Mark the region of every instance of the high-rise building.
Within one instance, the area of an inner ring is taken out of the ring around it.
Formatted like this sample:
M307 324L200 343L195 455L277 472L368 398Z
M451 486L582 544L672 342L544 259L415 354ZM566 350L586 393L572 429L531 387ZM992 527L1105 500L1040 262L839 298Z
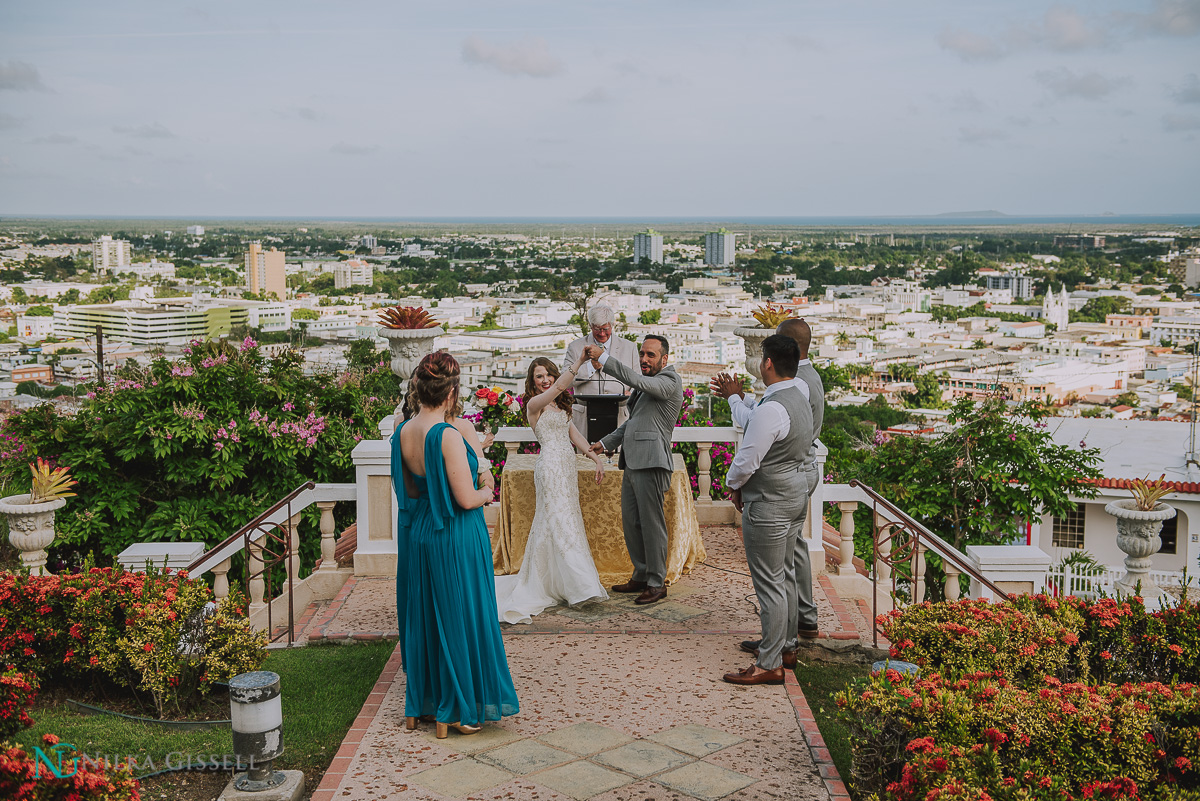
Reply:
M736 235L723 228L715 232L707 233L705 237L705 264L720 267L733 266L735 259L735 241Z
M1030 276L1012 273L1003 274L986 274L985 279L985 288L991 290L1011 290L1012 298L1023 299L1033 298L1033 282Z
M643 259L648 259L654 263L663 263L663 236L653 229L649 229L645 232L636 234L634 238L634 249L633 258L636 265Z
M353 286L370 286L373 282L373 273L372 266L364 260L358 259L351 259L346 261L338 262L334 265L334 280L336 289L344 289Z
M245 259L245 268L248 291L253 294L258 294L269 299L273 296L278 300L285 300L287 296L286 290L285 253L274 248L268 251L263 250L260 242L250 242Z
M99 275L122 272L124 268L128 268L131 262L131 256L130 243L125 240L114 240L110 235L103 235L93 243L93 268Z
M377 247L378 241L376 237L370 234L366 234L359 238L359 247L365 247L369 249L373 249Z
M188 226L186 230L188 235L199 236L203 236L205 232L204 226L196 225Z

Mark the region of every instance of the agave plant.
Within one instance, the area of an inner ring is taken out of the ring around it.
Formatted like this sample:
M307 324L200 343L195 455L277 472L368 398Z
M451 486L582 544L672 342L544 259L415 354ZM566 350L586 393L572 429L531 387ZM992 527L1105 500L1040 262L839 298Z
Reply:
M763 328L774 329L785 320L794 317L792 310L788 309L781 304L777 306L768 303L760 306L753 312L753 316Z
M1165 472L1157 480L1141 479L1134 479L1131 483L1130 489L1136 504L1136 509L1140 511L1154 511L1160 499L1174 491L1165 481Z
M50 463L38 457L35 464L31 462L30 467L32 475L30 497L30 503L43 503L77 495L68 490L78 483L70 477L68 468L64 467L51 468Z
M383 327L391 329L425 329L435 327L439 324L423 307L407 307L396 306L383 309L379 315L380 322Z

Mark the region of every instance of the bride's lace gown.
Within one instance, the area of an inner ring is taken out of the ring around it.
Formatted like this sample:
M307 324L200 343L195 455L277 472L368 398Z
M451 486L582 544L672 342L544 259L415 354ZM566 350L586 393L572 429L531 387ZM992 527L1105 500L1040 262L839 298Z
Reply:
M580 507L575 454L569 439L570 414L551 404L541 414L533 430L541 447L534 471L536 509L519 574L495 577L499 621L511 623L530 623L532 616L562 601L572 605L609 597L600 582L587 540Z

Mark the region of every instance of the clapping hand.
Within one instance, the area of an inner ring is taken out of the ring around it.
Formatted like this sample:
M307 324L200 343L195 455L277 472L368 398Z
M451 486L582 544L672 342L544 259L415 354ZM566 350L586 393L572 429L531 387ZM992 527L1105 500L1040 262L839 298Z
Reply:
M710 380L710 388L713 393L726 400L735 394L740 395L743 393L741 382L727 373L719 373Z

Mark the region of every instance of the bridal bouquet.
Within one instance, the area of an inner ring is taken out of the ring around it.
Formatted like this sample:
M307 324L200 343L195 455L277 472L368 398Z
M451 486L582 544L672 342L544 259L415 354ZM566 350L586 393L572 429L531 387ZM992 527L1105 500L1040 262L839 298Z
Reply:
M521 403L517 396L504 390L497 386L491 387L480 387L473 395L473 405L480 410L481 422L490 430L494 432L501 426L508 423L511 415L519 415L521 408Z

